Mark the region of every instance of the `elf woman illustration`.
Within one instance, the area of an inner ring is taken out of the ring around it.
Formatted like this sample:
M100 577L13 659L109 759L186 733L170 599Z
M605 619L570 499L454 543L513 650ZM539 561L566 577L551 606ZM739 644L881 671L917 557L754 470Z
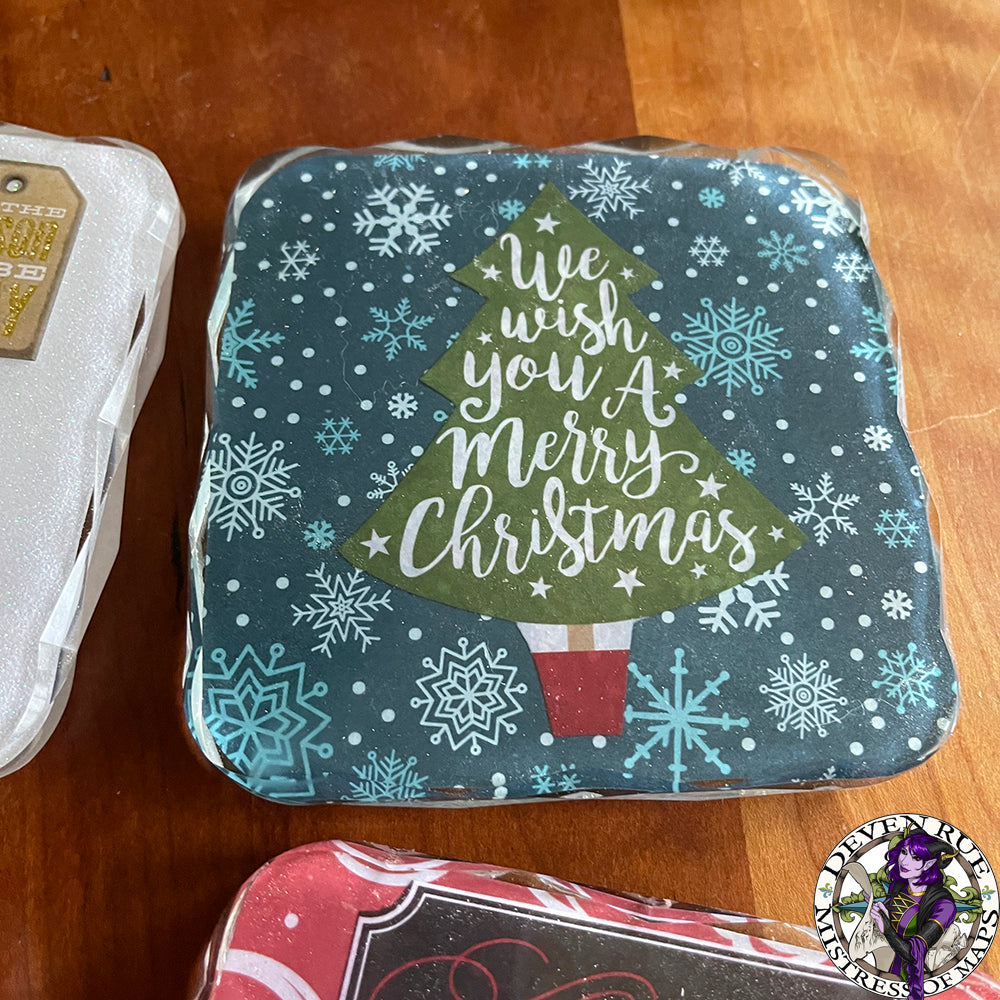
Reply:
M957 852L948 844L908 824L901 839L889 847L885 868L879 873L889 885L884 896L876 898L877 891L867 891L880 878L870 879L864 868L855 861L844 867L845 871L861 883L867 903L865 914L850 941L849 952L852 961L871 954L875 966L880 972L899 977L909 985L909 1000L923 1000L925 975L941 968L966 946L967 940L955 921L958 911L955 899L945 882L945 869Z

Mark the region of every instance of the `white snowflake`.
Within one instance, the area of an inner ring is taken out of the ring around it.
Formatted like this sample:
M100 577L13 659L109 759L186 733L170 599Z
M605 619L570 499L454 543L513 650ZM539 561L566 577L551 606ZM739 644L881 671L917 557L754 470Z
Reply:
M873 451L886 451L892 446L893 440L892 434L884 427L880 425L869 425L863 433L863 439L866 445Z
M729 181L734 187L739 185L744 179L763 180L764 175L757 165L750 161L738 159L717 158L710 161L708 165L709 169L727 172Z
M358 780L350 782L351 795L354 800L369 803L408 801L425 797L427 777L419 775L416 770L417 758L413 756L403 759L392 748L388 754L381 757L374 749L366 755L369 763L361 767L351 766Z
M516 682L517 667L504 663L508 652L501 647L494 655L483 641L471 648L467 637L459 637L457 651L442 646L437 662L426 656L422 665L428 673L416 681L422 696L411 699L411 707L424 710L419 724L433 730L430 741L437 746L446 739L454 752L468 744L470 754L481 754L483 742L497 746L503 732L512 735L518 727L509 720L524 711L517 697L527 692L527 684Z
M393 361L404 347L426 352L427 346L424 340L417 333L433 321L433 315L421 316L413 314L409 298L403 297L392 311L378 307L370 307L369 311L375 322L374 327L363 335L362 341L382 344L385 348L386 360Z
M757 305L751 313L737 304L735 299L716 308L710 298L702 298L701 303L705 310L694 315L684 314L688 332L672 331L671 338L682 345L686 354L705 372L696 384L705 385L710 377L725 388L728 398L734 390L748 384L753 395L763 395L764 389L760 383L769 378L782 378L777 368L777 361L791 357L791 350L778 347L778 334L784 331L782 327L771 327L766 321L766 308Z
M709 627L712 633L720 632L729 636L730 631L739 627L739 623L730 610L738 600L747 608L745 616L741 607L739 612L743 617L742 627L753 627L756 633L763 627L771 628L774 620L780 617L781 612L777 610L777 600L758 600L754 589L763 584L774 597L788 591L788 575L782 562L775 567L718 594L718 605L699 606L699 625Z
M286 462L277 456L285 447L280 439L268 446L256 440L255 432L245 439L233 443L230 433L219 434L214 447L209 451L206 464L210 495L209 524L216 523L226 532L226 540L231 541L234 533L241 533L249 527L253 538L260 539L265 533L263 524L276 518L286 520L282 511L287 500L301 497L301 489L291 484L290 473L299 464Z
M583 198L588 206L587 215L599 221L604 221L607 215L621 210L632 220L644 210L636 205L640 192L651 192L649 177L638 182L628 172L629 162L615 158L613 167L595 165L593 160L589 159L578 168L586 174L581 186L568 186L570 198Z
M783 267L789 274L793 273L796 265L804 265L808 264L808 259L802 255L806 250L806 245L796 245L794 233L782 237L774 230L770 230L770 238L758 238L757 242L763 249L758 252L758 257L769 259L769 266L772 271Z
M904 620L910 617L913 609L913 602L905 591L898 589L890 589L884 593L881 602L882 609L892 620Z
M718 236L707 237L699 234L695 238L694 242L689 249L689 254L695 258L700 267L714 266L722 266L729 251L728 247L724 246Z
M577 773L575 764L561 764L558 771L553 771L549 764L533 766L530 776L530 782L536 795L545 795L557 793L570 793L580 788L581 780Z
M813 226L825 235L831 236L855 232L859 227L859 223L843 201L812 180L805 179L799 187L792 191L791 201L797 211L808 216Z
M884 689L884 694L896 704L896 713L905 714L907 706L917 705L919 700L928 708L935 709L936 703L933 693L933 679L941 676L941 670L936 665L930 664L917 656L917 644L910 642L906 654L898 650L891 653L879 649L878 654L883 662L879 667L881 678L871 682L874 689Z
M311 249L306 241L298 241L291 247L286 243L281 244L282 265L277 276L278 280L285 281L290 277L297 281L305 280L308 276L311 269L319 259L318 252Z
M308 524L303 531L303 539L313 551L327 550L331 547L335 536L334 528L327 520L317 520Z
M335 579L322 563L318 569L307 574L307 578L316 580L314 591L309 595L310 601L303 608L293 605L294 625L306 621L321 637L321 641L311 649L332 657L332 647L338 643L358 640L364 653L372 642L379 641L380 637L371 633L371 624L378 609L391 610L389 589L385 590L381 597L377 596L361 571L353 570L345 577L337 573Z
M374 167L384 167L394 171L400 169L404 169L412 173L417 163L425 161L426 158L424 154L381 154L375 156L374 163Z
M252 324L255 305L253 298L247 299L227 313L223 331L220 353L220 361L229 365L225 375L247 388L256 388L258 383L256 370L253 361L241 353L245 349L257 354L262 353L264 349L276 346L284 340L284 336L281 332L262 331L258 328L247 330Z
M804 654L794 662L787 653L780 657L783 665L776 670L768 668L771 684L759 686L760 692L769 696L769 704L765 712L775 714L779 721L776 728L783 733L790 727L798 731L800 738L804 740L807 732L815 731L820 738L828 734L827 725L842 722L837 713L837 709L847 704L847 698L838 696L838 686L843 678L833 678L828 674L829 662L821 659L817 666Z
M413 467L412 463L400 469L395 461L388 461L385 473L372 472L369 478L376 486L366 494L369 499L382 501L394 490L401 480Z
M320 446L324 454L330 456L337 454L345 455L350 454L360 437L360 433L357 429L352 419L348 417L339 418L325 418L320 428L314 435L314 439Z
M865 283L872 271L872 266L856 252L838 253L832 269L838 272L846 283Z
M438 233L451 224L451 208L435 200L434 191L426 185L412 183L395 187L390 184L367 195L368 206L361 212L355 212L354 231L369 238L369 250L390 258L402 253L424 255L440 244ZM404 252L399 237L408 237L410 241ZM381 211L378 215L373 214L372 207ZM384 235L375 235L380 231L384 231Z
M625 777L631 777L630 771L640 759L651 759L651 750L657 746L670 749L672 758L666 769L672 773L672 791L679 792L688 767L683 762L684 750L700 749L706 763L711 764L723 775L728 775L732 768L721 759L719 750L708 745L704 739L711 725L727 731L736 727L747 728L750 722L746 717L734 718L725 713L720 716L708 716L704 702L709 696L718 697L722 685L731 675L723 669L714 680L705 681L702 690L696 694L691 689L684 691L683 679L688 673L683 664L684 650L676 647L674 664L669 670L674 676L673 696L667 689L656 688L651 675L644 674L630 661L628 669L648 697L647 710L636 710L629 703L625 710L625 722L642 721L648 722L647 730L653 735L644 743L636 743L634 754L624 761Z
M895 549L899 546L906 548L912 548L920 529L918 524L911 519L905 509L887 510L880 511L879 520L875 527L875 531L883 540L887 547Z
M824 472L815 486L805 486L798 483L791 483L790 487L795 495L805 503L789 515L790 520L797 524L812 525L817 545L824 546L835 529L849 535L857 535L857 530L845 513L860 501L859 495L839 493L835 496L832 478L829 473Z
M397 392L389 400L387 407L391 415L396 419L409 419L418 411L418 403L416 397L407 392Z

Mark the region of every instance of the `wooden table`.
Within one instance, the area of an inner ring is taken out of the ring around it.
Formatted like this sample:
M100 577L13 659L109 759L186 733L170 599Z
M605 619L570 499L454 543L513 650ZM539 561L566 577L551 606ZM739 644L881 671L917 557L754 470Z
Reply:
M133 438L120 556L80 654L74 694L58 732L31 765L0 782L0 995L70 1000L181 996L198 954L235 889L255 867L292 845L337 835L547 872L572 879L808 923L815 874L836 838L865 819L900 809L933 813L961 826L999 865L997 716L1000 442L1000 286L996 278L1000 247L1000 18L993 0L620 0L478 0L327 2L8 0L0 8L0 118L57 133L118 135L156 150L172 174L187 212L188 231L180 253L166 356ZM892 781L864 789L695 803L602 802L469 810L284 807L256 800L201 763L186 742L177 706L186 604L185 527L192 501L203 419L204 335L227 196L245 167L262 153L299 144L357 145L450 132L547 145L647 133L741 148L772 144L813 149L836 158L854 179L869 214L872 250L902 319L910 432L937 501L946 563L951 640L964 687L962 713L954 738L929 763ZM983 968L1000 977L1000 951Z

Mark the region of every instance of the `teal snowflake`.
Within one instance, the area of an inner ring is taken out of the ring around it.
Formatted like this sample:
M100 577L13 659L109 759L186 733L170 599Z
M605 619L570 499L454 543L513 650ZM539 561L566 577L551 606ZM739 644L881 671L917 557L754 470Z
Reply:
M550 166L551 162L551 158L545 154L521 153L523 154L515 154L514 159L515 167L519 169L527 169L532 166L543 168Z
M418 774L416 770L417 759L414 755L407 758L398 757L394 749L381 758L375 749L367 753L368 764L359 767L351 766L358 780L350 782L351 796L358 801L370 803L406 801L426 797L425 785L429 778Z
M332 545L335 535L333 526L325 520L317 520L308 524L303 531L303 539L310 548L316 551L329 549Z
M319 681L306 691L304 662L280 665L286 649L276 642L270 647L267 661L262 660L250 644L246 645L233 663L229 664L226 649L216 648L210 656L219 672L203 674L205 714L204 723L219 753L249 788L280 798L314 797L311 756L329 759L334 752L330 743L317 741L318 735L329 726L332 718L313 704L327 695L327 685ZM301 766L301 776L292 780L287 775Z
M558 771L554 771L549 764L533 766L529 779L533 790L538 795L545 795L559 793L570 793L580 788L581 780L577 773L575 764L561 764Z
M713 765L721 774L728 775L732 768L721 759L719 749L709 746L705 739L709 727L718 727L724 732L736 727L747 728L750 722L746 717L735 718L726 713L719 716L710 716L704 703L709 696L718 697L722 686L731 676L725 669L712 680L705 681L701 691L685 690L683 678L689 673L683 666L684 650L676 647L674 664L669 670L674 676L673 694L656 686L651 675L644 674L630 661L628 670L648 697L646 710L638 710L627 704L625 711L625 722L641 721L648 722L647 730L652 736L643 743L635 743L635 753L624 761L624 777L632 778L631 770L641 759L651 759L651 752L657 745L670 750L671 760L666 769L672 774L672 791L680 793L682 784L689 785L685 777L689 767L683 762L684 752L696 748L702 753L705 763Z
M914 546L916 537L919 533L919 525L911 519L906 510L901 508L893 510L885 509L880 511L879 520L875 526L875 530L889 548L910 548Z
M404 347L420 351L427 351L426 341L418 334L434 320L433 315L420 316L413 313L409 299L404 296L392 310L379 307L370 307L369 311L375 322L372 328L362 336L362 341L377 343L384 347L386 360L393 361Z
M384 167L394 171L401 169L412 172L418 162L424 162L426 158L424 154L382 154L375 156L374 167Z
M715 187L707 187L700 190L698 195L699 200L704 207L714 209L721 208L725 203L725 195L721 190Z
M752 454L746 449L731 448L726 454L726 458L743 476L750 476L756 468L756 460Z
M253 325L255 304L253 298L244 300L227 313L223 330L219 361L227 367L225 373L227 378L234 379L238 384L251 389L256 388L258 383L257 374L253 359L243 352L258 354L281 343L285 336L279 332L263 331Z
M883 690L886 697L896 703L896 712L901 715L906 713L906 708L921 703L931 710L937 706L933 694L933 680L942 674L939 667L917 656L917 644L910 642L907 646L907 652L879 650L878 655L883 662L879 666L880 678L871 682L873 688Z
M325 455L332 456L337 454L344 455L350 454L360 437L360 433L349 416L339 418L325 418L322 422L320 429L314 434L314 438Z
M512 221L519 217L524 211L526 206L521 201L514 199L508 199L499 203L497 207L498 214L507 221Z
M887 329L884 314L868 306L862 306L862 313L873 336L850 346L850 352L854 357L875 363L884 367L889 385L894 395L898 395L898 370L891 346L888 341Z
M805 245L797 245L793 233L782 237L775 230L771 230L769 238L758 238L757 242L763 248L758 253L758 257L769 259L769 266L772 271L783 267L789 274L793 273L796 265L804 265L808 263L807 258L801 255L807 250Z

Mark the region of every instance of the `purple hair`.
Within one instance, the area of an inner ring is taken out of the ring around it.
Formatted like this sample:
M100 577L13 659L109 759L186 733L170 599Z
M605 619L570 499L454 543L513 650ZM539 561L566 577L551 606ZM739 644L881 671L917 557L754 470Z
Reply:
M903 881L898 868L898 856L905 847L911 855L922 860L934 859L936 863L928 868L924 873L915 880L916 885L926 886L943 883L944 877L941 856L946 853L950 854L952 850L948 844L929 835L921 830L917 830L901 839L896 845L890 848L887 854L887 872L892 882Z

